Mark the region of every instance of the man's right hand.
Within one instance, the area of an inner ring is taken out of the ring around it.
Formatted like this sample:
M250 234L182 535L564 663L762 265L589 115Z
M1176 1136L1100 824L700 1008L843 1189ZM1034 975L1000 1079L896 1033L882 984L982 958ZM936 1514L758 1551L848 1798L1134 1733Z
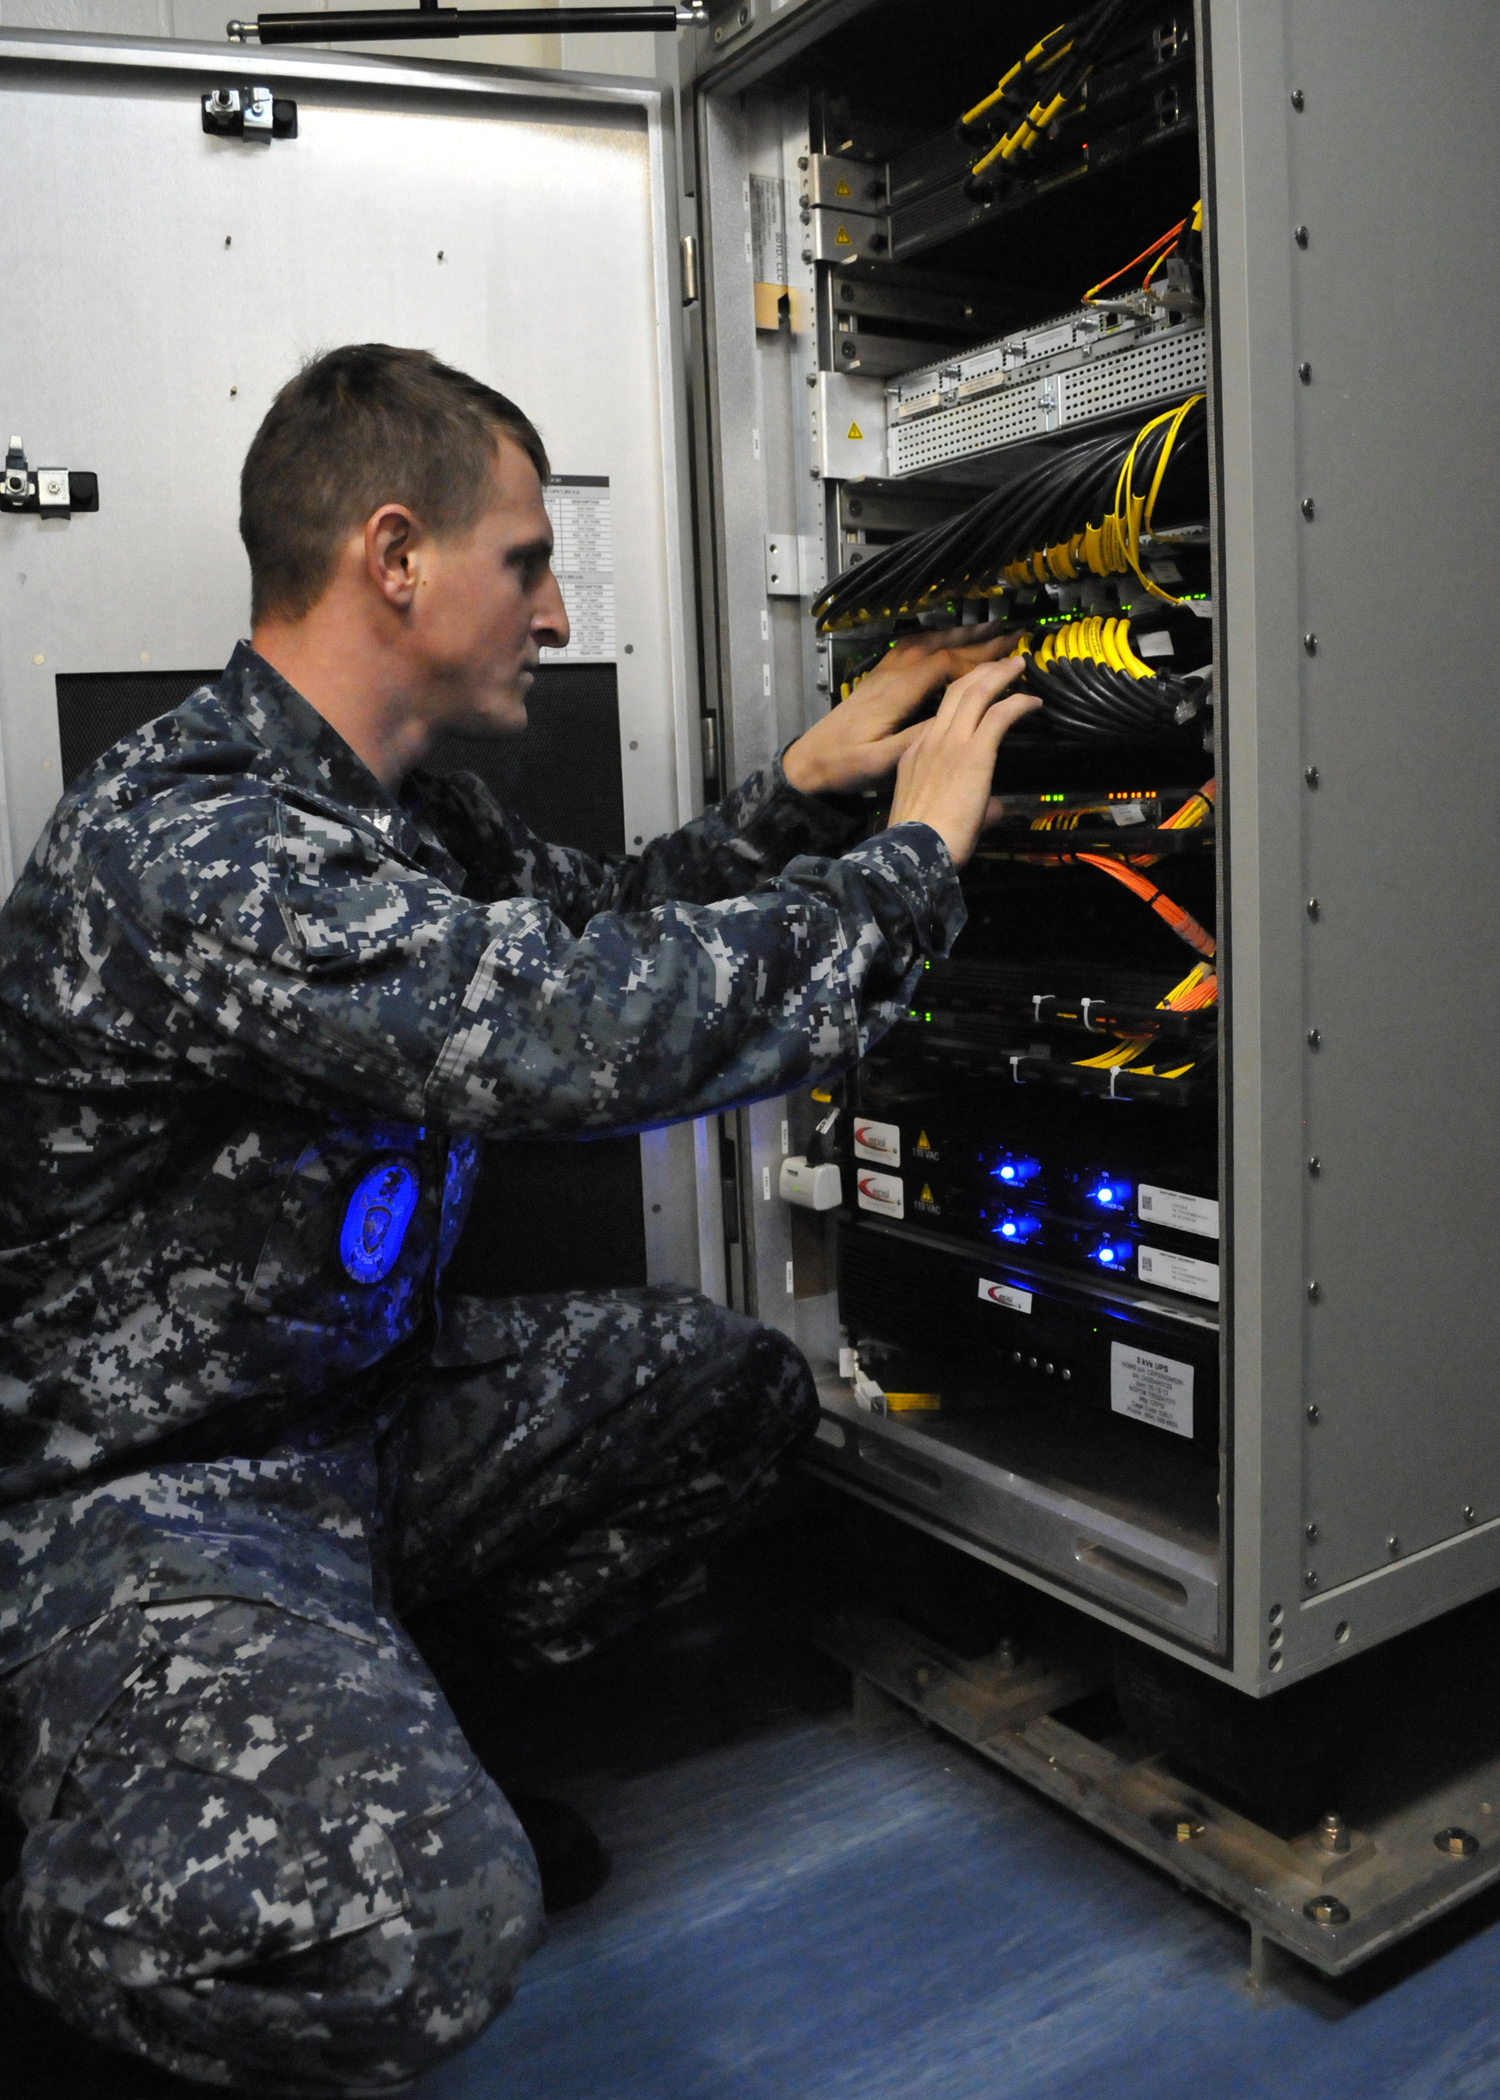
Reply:
M1024 693L1001 698L1025 671L1024 659L1014 656L974 668L950 684L936 715L907 746L898 766L889 823L923 822L939 833L956 867L962 867L973 854L982 830L999 812L991 809L991 786L999 745L1012 724L1043 703Z

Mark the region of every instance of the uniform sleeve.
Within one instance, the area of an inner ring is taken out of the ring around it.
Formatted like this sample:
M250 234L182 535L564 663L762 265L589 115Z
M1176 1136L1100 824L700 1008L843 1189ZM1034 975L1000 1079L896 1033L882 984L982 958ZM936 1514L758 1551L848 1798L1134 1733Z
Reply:
M965 916L958 882L942 840L924 824L899 825L835 858L804 853L745 894L706 904L677 899L598 910L578 931L541 895L478 904L382 849L378 837L301 806L244 798L121 836L96 865L80 909L69 1022L149 1059L184 1060L203 1076L274 1087L279 1075L400 1117L490 1136L634 1129L773 1094L846 1067L903 1011L914 972L926 956L946 953Z
M862 807L806 795L787 782L780 755L760 769L691 823L651 841L640 855L596 858L578 849L547 844L474 775L419 776L419 797L468 874L466 893L477 900L490 901L520 893L545 901L575 934L600 912L649 910L666 902L710 903L748 892L800 854L836 854L854 840L864 815Z

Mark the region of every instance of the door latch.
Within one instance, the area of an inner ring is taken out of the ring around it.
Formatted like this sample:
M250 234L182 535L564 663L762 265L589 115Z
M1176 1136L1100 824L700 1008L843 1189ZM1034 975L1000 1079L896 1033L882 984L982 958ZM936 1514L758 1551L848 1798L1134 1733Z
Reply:
M201 95L202 129L207 135L268 143L273 139L286 139L298 136L298 105L293 99L275 98L267 85L239 84L218 86Z
M74 511L96 513L99 507L97 474L90 472L49 467L30 469L20 435L11 435L0 480L0 510L15 514L36 514L45 517L70 517Z

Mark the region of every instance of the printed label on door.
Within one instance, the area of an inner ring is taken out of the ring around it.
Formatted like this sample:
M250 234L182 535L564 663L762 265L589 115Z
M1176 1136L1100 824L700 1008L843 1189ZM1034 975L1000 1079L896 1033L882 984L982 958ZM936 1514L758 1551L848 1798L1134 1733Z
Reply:
M870 1160L893 1166L899 1166L901 1157L901 1143L899 1126L857 1117L853 1125L854 1148L856 1158Z
M1191 1437L1193 1430L1193 1365L1111 1342L1111 1410L1179 1435Z
M1012 1285L980 1278L978 1285L978 1296L985 1301L1026 1315L1031 1312L1033 1294Z
M1219 1237L1219 1206L1217 1201L1165 1188L1142 1184L1138 1191L1138 1211L1141 1218L1164 1227L1215 1239Z
M1141 1244L1137 1252L1137 1274L1142 1281L1216 1303L1219 1298L1219 1265Z
M904 1188L899 1177L866 1169L855 1174L858 1207L896 1219L904 1218Z

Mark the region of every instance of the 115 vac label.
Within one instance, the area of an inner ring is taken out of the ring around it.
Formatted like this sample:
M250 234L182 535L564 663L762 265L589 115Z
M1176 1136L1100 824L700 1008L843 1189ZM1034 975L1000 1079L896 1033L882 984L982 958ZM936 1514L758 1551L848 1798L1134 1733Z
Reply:
M1116 1412L1182 1436L1193 1436L1193 1365L1111 1342L1111 1409Z

